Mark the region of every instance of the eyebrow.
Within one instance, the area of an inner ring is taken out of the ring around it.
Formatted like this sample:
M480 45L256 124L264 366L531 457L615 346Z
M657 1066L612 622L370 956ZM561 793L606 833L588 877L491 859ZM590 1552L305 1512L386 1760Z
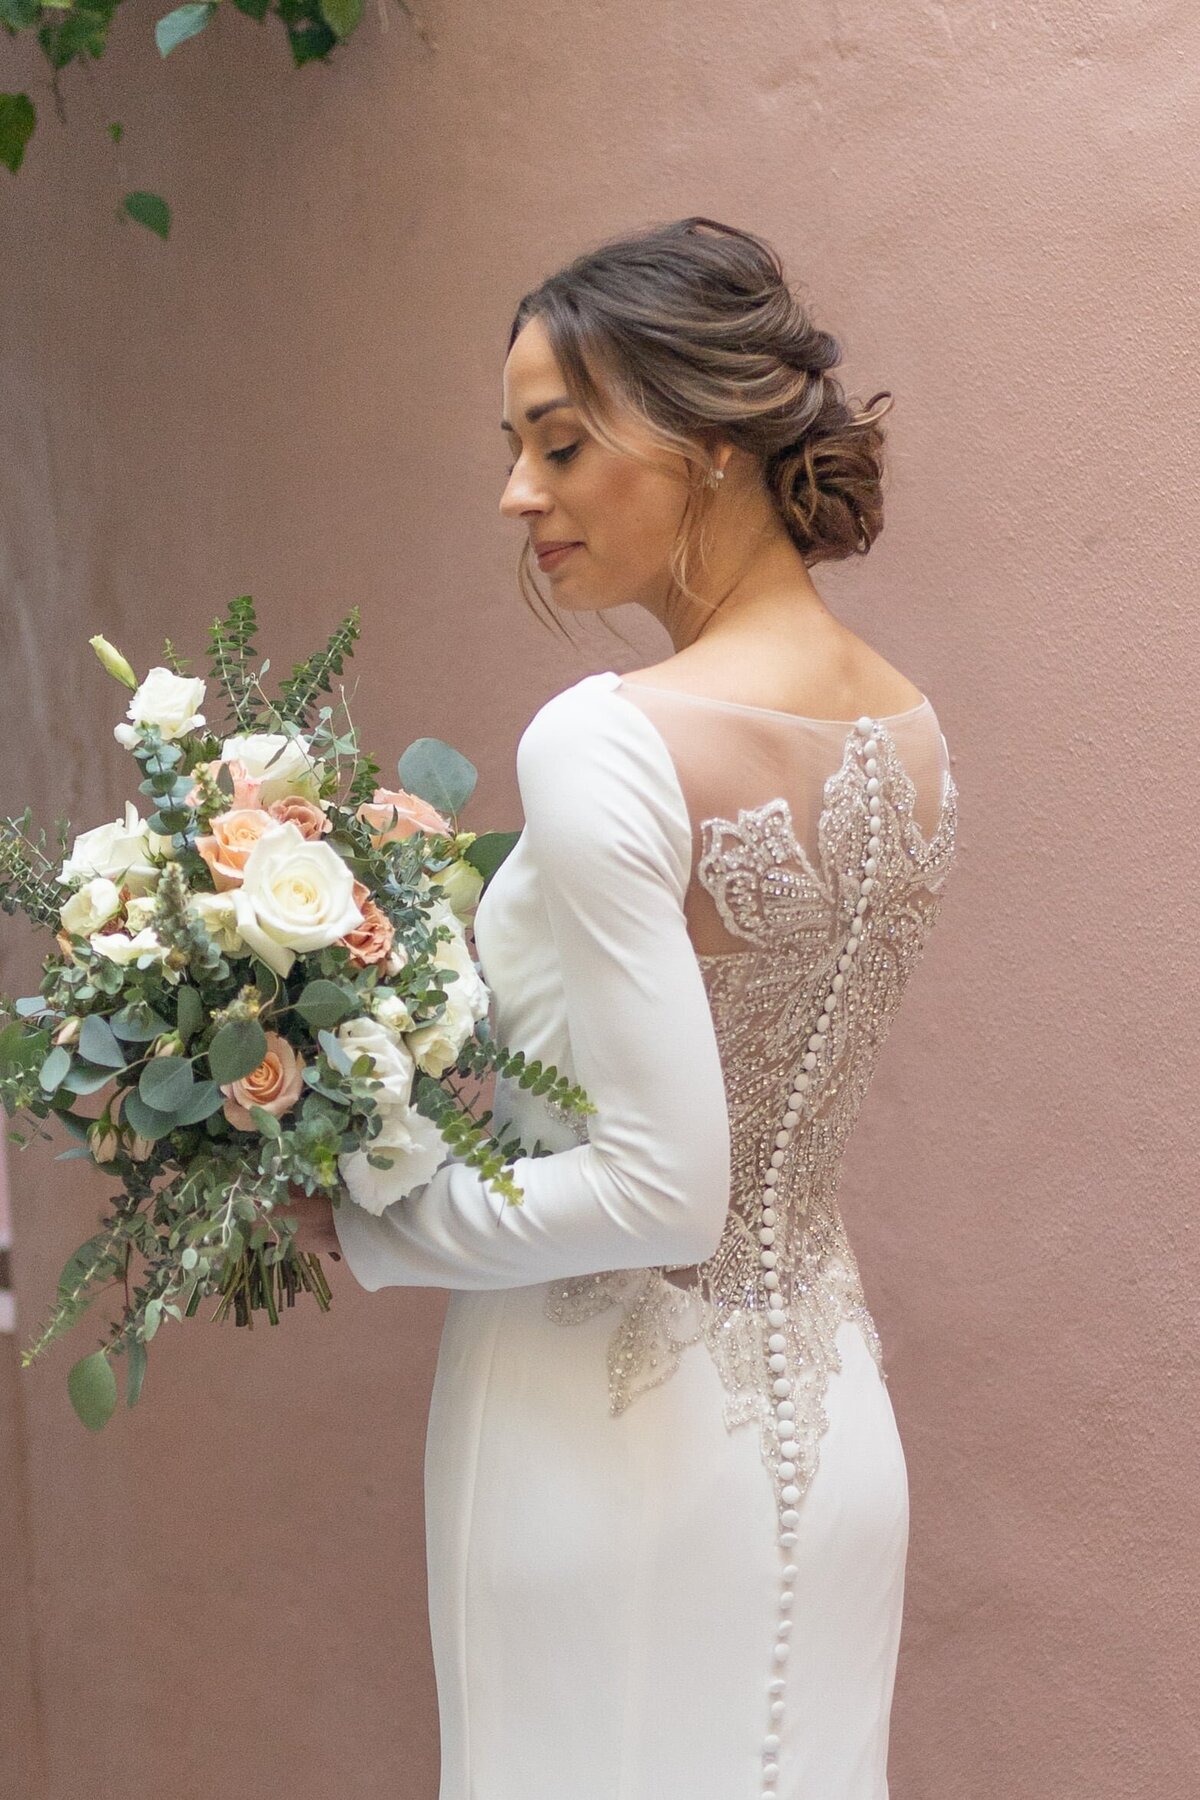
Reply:
M537 422L542 416L551 411L560 408L570 408L574 403L566 396L561 396L541 403L529 409L525 415L527 423L532 424ZM508 420L502 419L500 423L501 430L508 432L514 429Z

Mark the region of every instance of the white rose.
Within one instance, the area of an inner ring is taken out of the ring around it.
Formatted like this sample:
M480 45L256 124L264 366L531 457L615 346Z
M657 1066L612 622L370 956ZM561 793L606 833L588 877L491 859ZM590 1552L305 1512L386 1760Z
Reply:
M118 932L97 934L89 938L93 951L121 966L128 966L144 957L160 963L167 954L167 948L149 928L141 930L131 937L128 933Z
M461 924L467 922L473 915L484 885L484 876L470 864L460 858L438 873L435 881L446 890L446 900Z
M137 895L146 893L156 882L160 870L148 860L152 847L146 821L139 816L133 802L126 802L124 819L100 826L79 835L75 840L71 854L62 866L58 878L64 884L97 876L106 877Z
M420 1068L426 1073L439 1077L455 1063L476 1022L488 1014L490 993L476 970L464 937L457 930L455 936L435 945L434 963L454 970L458 978L448 985L446 1002L441 1017L407 1034L406 1041Z
M250 778L260 780L259 804L267 809L276 799L295 794L315 801L319 792L318 773L310 753L309 739L302 735L254 733L230 738L223 742L221 757L222 762L240 761Z
M110 878L97 876L88 881L66 901L60 910L60 918L64 929L71 935L88 937L115 916L121 906L120 891Z
M232 893L227 891L220 893L200 892L190 896L187 905L187 910L196 916L224 955L233 956L249 954L249 948L237 929L236 909Z
M371 1008L374 1018L391 1031L399 1033L411 1030L414 1024L412 1014L401 996L388 988L377 988L371 998Z
M139 741L139 725L157 726L164 740L171 741L204 724L205 717L198 709L204 702L205 684L200 678L182 677L163 666L151 669L132 697L127 710L127 718L134 723L115 726L114 735L123 746L132 747Z
M362 923L364 918L353 896L354 876L334 850L322 841L307 841L294 824L287 822L273 825L257 840L246 859L241 885L232 891L235 905L237 930L257 955L282 976L289 972L296 951L307 952L328 946Z
M385 1116L397 1113L402 1115L408 1110L414 1069L413 1059L403 1042L383 1024L374 1019L357 1017L343 1021L336 1029L335 1036L351 1060L365 1053L371 1057L373 1079L379 1088L375 1098L385 1117L385 1133L388 1128Z

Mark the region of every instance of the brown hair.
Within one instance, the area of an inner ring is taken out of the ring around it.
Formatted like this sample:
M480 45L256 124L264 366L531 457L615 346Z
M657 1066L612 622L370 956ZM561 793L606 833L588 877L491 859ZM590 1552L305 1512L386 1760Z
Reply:
M682 455L689 466L687 503L670 558L671 578L693 599L687 580L696 522L702 551L711 496L707 442L721 438L761 458L765 486L806 565L866 553L882 528L883 431L877 421L891 408L891 392L875 393L861 410L850 404L831 370L842 358L839 340L816 325L789 287L776 251L753 234L702 216L692 216L590 248L521 299L511 324L508 349L529 319L540 316L569 396L595 437L613 450L651 460L623 437L618 414L626 409L659 448ZM540 596L531 578L529 542L522 549L517 578L527 604Z

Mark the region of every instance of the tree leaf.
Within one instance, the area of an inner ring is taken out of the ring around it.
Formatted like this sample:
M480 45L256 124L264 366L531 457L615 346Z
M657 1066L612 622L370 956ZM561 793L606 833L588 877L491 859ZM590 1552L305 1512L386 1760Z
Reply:
M166 202L159 196L147 191L137 190L125 194L123 202L125 211L131 218L153 230L165 240L169 236L170 222L170 209Z
M362 16L364 0L319 0L319 9L322 17L339 39L346 39L359 24Z
M200 1123L217 1112L223 1104L224 1097L216 1083L209 1081L195 1082L190 1096L174 1115L179 1126Z
M101 1430L113 1412L117 1398L117 1384L110 1358L101 1350L77 1361L68 1374L68 1389L73 1408L80 1419L91 1431Z
M36 112L30 97L23 93L0 93L0 159L14 174L22 164L27 143L33 132L36 121Z
M168 1113L151 1106L142 1100L139 1091L130 1089L127 1093L121 1111L121 1122L126 1124L137 1134L153 1142L166 1135L182 1122L177 1115Z
M252 1105L249 1109L250 1115L260 1131L266 1137L278 1140L282 1135L282 1130L278 1118L259 1105Z
M261 1064L267 1054L267 1040L261 1025L255 1020L233 1020L220 1027L209 1045L208 1058L212 1078L219 1084L229 1084L249 1074Z
M87 1095L98 1091L108 1083L115 1079L116 1071L112 1068L98 1068L91 1064L80 1061L75 1063L63 1080L62 1088L76 1095Z

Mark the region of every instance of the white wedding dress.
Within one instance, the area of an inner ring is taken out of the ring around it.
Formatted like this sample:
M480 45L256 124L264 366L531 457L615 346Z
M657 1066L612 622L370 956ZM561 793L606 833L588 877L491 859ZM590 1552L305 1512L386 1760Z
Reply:
M837 1205L840 1162L883 1038L932 925L954 853L957 791L932 703L884 718L829 722L654 688L606 672L586 677L545 703L522 734L516 762L526 828L483 895L474 924L479 963L493 996L493 1037L582 1083L597 1112L574 1120L510 1078L497 1077L492 1129L510 1121L532 1151L510 1165L524 1201L504 1204L458 1156L378 1218L347 1202L335 1214L345 1260L364 1288L417 1285L451 1289L429 1415L425 1468L430 1616L441 1725L441 1800L886 1800L889 1717L900 1632L908 1526L907 1473L875 1332Z

